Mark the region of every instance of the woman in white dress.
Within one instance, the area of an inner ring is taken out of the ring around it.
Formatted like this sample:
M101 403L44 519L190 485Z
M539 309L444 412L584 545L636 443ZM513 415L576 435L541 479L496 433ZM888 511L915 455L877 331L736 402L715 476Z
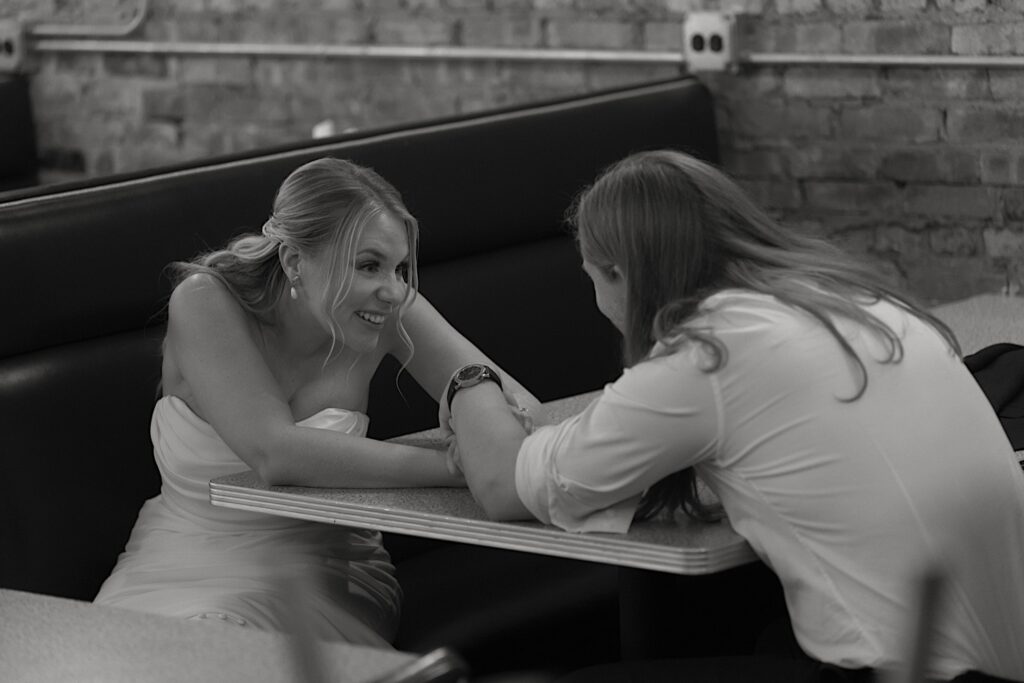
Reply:
M286 629L298 604L318 636L381 646L394 636L401 592L379 533L213 507L207 498L210 478L251 468L268 484L347 487L464 486L464 479L443 452L366 439L368 387L383 356L392 354L431 396L440 396L454 368L487 358L457 331L417 292L417 225L394 188L373 171L340 159L322 158L296 169L281 185L261 234L242 235L224 248L175 265L176 283L169 302L167 331L163 349L162 394L151 418L154 454L162 476L161 494L145 503L126 548L95 602L185 618L278 630Z
M1024 490L1024 475L993 409L960 359L955 338L945 325L826 242L780 226L715 168L674 150L634 154L611 168L581 195L573 213L585 270L593 282L597 306L623 334L626 370L580 416L527 433L511 416L498 383L454 384L440 416L452 424L469 486L493 518L533 518L574 531L626 532L634 520L682 510L703 518L709 512L695 494L695 472L715 492L730 522L781 581L799 656L630 663L580 673L580 680L872 681L876 672L905 665L904 645L914 609L915 581L932 567L946 577L925 674L933 681L1024 679ZM678 619L699 621L702 615L679 613Z

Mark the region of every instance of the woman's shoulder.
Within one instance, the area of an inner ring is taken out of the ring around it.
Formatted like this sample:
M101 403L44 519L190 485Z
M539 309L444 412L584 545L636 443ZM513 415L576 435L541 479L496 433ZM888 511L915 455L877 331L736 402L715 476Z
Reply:
M168 342L184 333L187 338L207 338L213 335L238 339L235 335L242 334L249 338L253 338L256 322L243 308L234 295L222 281L213 274L197 273L184 278L172 291L168 305Z
M196 314L211 313L220 315L229 310L241 310L237 301L228 288L218 277L209 273L200 272L189 275L178 283L172 291L169 302L169 310L172 317L176 314Z

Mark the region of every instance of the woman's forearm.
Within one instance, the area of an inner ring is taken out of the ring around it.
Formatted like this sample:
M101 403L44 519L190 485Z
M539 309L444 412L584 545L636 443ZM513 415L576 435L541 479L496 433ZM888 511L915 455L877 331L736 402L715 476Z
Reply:
M444 452L413 446L382 441L320 429L295 426L271 440L256 469L261 478L269 484L349 488L377 488L445 486L466 486L462 477L449 471Z
M455 394L451 407L454 427L462 468L471 491L491 519L509 520L514 519L528 519L532 516L519 499L515 486L515 471L517 455L526 433L512 413L500 388L494 382L484 382L478 385L461 390Z

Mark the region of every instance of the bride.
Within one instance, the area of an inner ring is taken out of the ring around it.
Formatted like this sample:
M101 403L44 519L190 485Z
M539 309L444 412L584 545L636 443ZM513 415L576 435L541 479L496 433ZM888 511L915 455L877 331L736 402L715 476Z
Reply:
M493 363L445 321L417 290L417 225L394 188L374 171L337 158L324 158L303 165L285 178L261 234L241 235L224 248L172 266L175 277L163 350L162 389L151 422L155 458L162 477L161 493L144 504L124 552L94 601L183 618L277 630L285 630L295 596L285 589L284 577L300 575L306 612L318 637L382 646L395 634L401 592L379 533L213 507L208 498L209 479L250 468L268 484L343 487L465 486L463 476L444 452L367 439L367 390L382 357L392 354L431 396L440 397L456 369L473 362ZM506 386L536 404L513 379L499 371Z

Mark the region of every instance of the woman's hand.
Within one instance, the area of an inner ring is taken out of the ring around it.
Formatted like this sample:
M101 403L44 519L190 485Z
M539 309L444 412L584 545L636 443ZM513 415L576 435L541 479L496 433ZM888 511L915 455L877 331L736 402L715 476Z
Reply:
M528 436L534 429L547 423L543 409L532 395L517 391L509 382L502 381L502 393L512 415ZM461 474L462 470L461 458L458 449L458 445L446 392L439 398L438 421L439 427L445 444L448 470L453 474L457 472Z

